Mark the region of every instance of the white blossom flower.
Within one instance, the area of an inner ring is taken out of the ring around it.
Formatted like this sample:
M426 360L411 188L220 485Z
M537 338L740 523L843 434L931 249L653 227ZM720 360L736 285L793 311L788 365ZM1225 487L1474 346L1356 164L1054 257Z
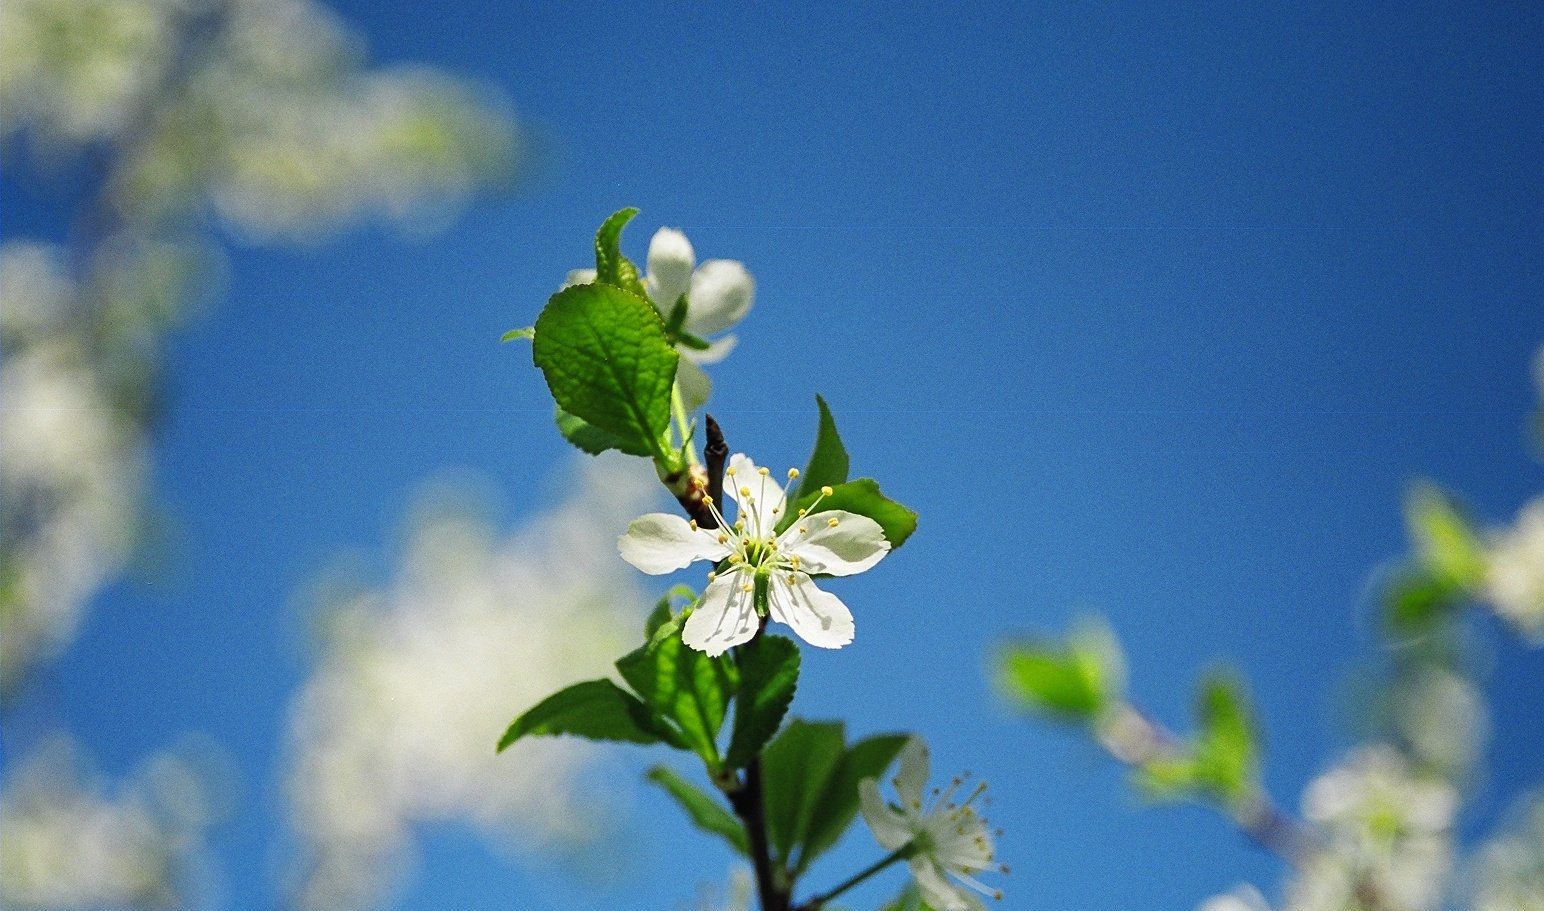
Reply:
M1244 884L1227 893L1213 896L1198 906L1197 911L1271 911L1270 907L1261 893L1252 886Z
M821 648L839 648L853 641L854 621L844 602L814 585L815 575L845 576L863 572L878 563L891 549L881 527L873 519L843 510L813 511L831 491L829 487L780 534L776 530L787 506L785 489L743 454L735 454L726 471L725 492L739 504L735 523L728 523L709 500L720 527L710 530L672 514L654 513L635 519L618 542L622 557L641 571L656 575L672 572L699 560L728 561L724 571L710 574L710 583L683 629L683 642L714 657L756 636L764 612L793 629L804 641ZM789 470L790 481L799 474Z
M681 327L684 333L707 347L684 341L676 346L681 358L677 373L686 407L691 411L705 403L712 387L701 365L721 362L734 349L738 339L732 332L710 341L710 337L725 332L741 321L751 308L754 296L754 280L741 262L721 259L707 260L697 267L693 247L683 232L672 228L660 228L652 238L648 253L645 286L653 304L667 318L683 294L687 299L686 317ZM564 286L593 282L597 274L592 268L571 271Z
M1471 911L1544 911L1544 796L1534 795L1518 807L1519 815L1476 854L1469 890Z
M1535 645L1544 645L1544 498L1539 498L1525 506L1513 527L1499 534L1489 552L1489 564L1485 580L1485 595L1499 615L1514 625L1525 638Z
M860 811L880 845L890 851L908 850L907 863L923 900L940 911L979 911L983 906L976 893L1001 899L1001 892L979 881L974 875L987 870L1007 871L994 863L994 845L985 819L971 806L986 790L985 782L978 784L964 801L955 804L954 797L965 779L957 776L946 790L935 789L931 804L924 809L923 794L929 775L929 751L922 739L913 736L900 753L899 772L892 780L901 805L891 807L880 794L876 779L865 779L859 784Z

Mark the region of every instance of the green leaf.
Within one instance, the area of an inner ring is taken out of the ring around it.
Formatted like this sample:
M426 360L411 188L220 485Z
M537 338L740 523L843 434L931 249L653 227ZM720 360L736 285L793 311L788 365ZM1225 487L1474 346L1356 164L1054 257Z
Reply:
M835 845L851 824L857 813L859 804L858 787L861 781L868 778L881 778L909 739L907 734L888 734L864 738L846 749L821 798L817 803L796 869L800 873L817 857Z
M652 642L616 661L616 668L648 707L676 724L684 742L710 765L716 767L719 761L716 739L726 713L731 684L723 659L715 659L684 645L678 636Z
M669 589L660 599L646 621L644 632L646 643L650 641L675 618L672 601L683 598L689 605L697 599L697 593L687 585L679 584Z
M1034 641L1012 644L1005 649L999 663L1000 683L1009 696L1026 706L1063 720L1079 722L1091 721L1124 694L1124 660L1114 636L1101 620L1082 621L1065 643Z
M1194 753L1195 775L1200 786L1231 805L1250 796L1257 790L1258 750L1255 723L1241 682L1229 673L1213 672L1202 682L1198 710L1200 728Z
M736 769L746 766L776 732L794 697L800 669L800 653L796 644L785 637L763 634L741 647L734 724L725 764Z
M747 833L740 821L708 794L699 789L665 766L654 766L647 774L648 779L656 783L676 800L700 829L721 837L740 854L748 857L750 853Z
M1399 569L1384 587L1382 593L1385 621L1391 631L1400 634L1413 635L1429 631L1463 599L1463 590L1447 574L1435 573L1425 566L1412 566Z
M779 522L779 530L785 529L797 519L800 509L811 509L814 513L839 509L866 516L879 524L892 548L900 547L915 530L917 525L917 514L908 508L884 496L875 479L862 478L832 486L832 495L821 498L819 489L801 495L793 510Z
M762 756L762 782L769 841L775 857L786 865L795 847L804 843L814 816L816 805L824 794L844 752L844 729L842 723L817 723L793 719L765 749Z
M623 229L638 213L638 209L630 207L618 211L606 219L597 232L595 242L597 281L624 289L648 302L648 295L641 281L635 264L620 252L620 239Z
M1196 764L1190 756L1185 754L1177 754L1157 757L1147 760L1134 771L1138 786L1151 798L1157 800L1175 800L1193 793L1196 788Z
M534 327L526 327L509 330L501 336L501 342L507 342L518 339L522 339L533 340L535 336L535 331Z
M559 408L615 438L607 442L628 453L649 455L663 464L672 464L676 456L669 443L671 396L678 356L666 339L660 318L652 306L632 293L602 283L569 287L553 295L537 320L532 359L541 370Z
M1424 564L1436 574L1447 577L1456 586L1471 587L1479 584L1484 578L1488 565L1483 544L1454 501L1440 490L1429 484L1417 484L1406 498L1406 517L1411 537L1415 542Z
M796 501L808 493L818 492L822 486L836 486L848 481L849 456L841 440L832 415L824 399L817 394L816 399L819 412L819 421L815 445L808 463L803 473L797 494L793 497Z
M923 900L914 883L908 882L899 894L893 899L881 907L878 911L935 911L932 906Z
M615 449L633 455L648 457L652 455L653 450L647 447L636 446L585 421L557 407L555 414L555 423L561 435L577 448L591 455L598 455L606 451Z
M666 740L643 703L607 678L575 684L545 699L515 719L498 743L498 751L502 751L523 737L569 734L594 740L617 741L650 744Z

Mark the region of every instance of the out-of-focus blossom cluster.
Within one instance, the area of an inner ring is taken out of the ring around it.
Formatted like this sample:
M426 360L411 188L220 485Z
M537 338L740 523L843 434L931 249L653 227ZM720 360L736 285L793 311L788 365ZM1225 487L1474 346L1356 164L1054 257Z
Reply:
M386 589L323 599L323 645L316 669L293 704L288 788L301 844L297 905L306 911L344 911L375 906L389 897L395 873L411 858L415 825L449 821L469 822L503 846L529 850L595 838L599 807L618 798L614 787L593 801L585 796L601 753L596 745L567 739L526 741L497 757L493 746L517 709L581 678L603 676L641 621L641 597L616 554L616 531L643 506L654 487L650 473L632 474L630 460L602 458L590 462L574 481L569 499L504 541L461 508L423 510L411 524L397 580Z
M27 140L44 176L84 148L100 163L100 182L77 210L70 248L11 241L0 252L0 491L0 695L71 641L90 598L123 568L143 526L149 436L162 360L161 338L203 291L217 284L223 261L199 217L212 212L240 234L259 239L313 239L373 216L432 228L474 191L501 180L517 149L506 113L470 86L428 70L386 72L364 68L361 41L330 12L312 0L8 0L0 5L0 141Z
M1497 614L1512 624L1523 637L1535 645L1544 645L1544 498L1538 498L1524 507L1513 526L1496 534L1489 552L1489 564L1485 580L1484 596L1493 606Z
M1474 911L1544 911L1544 799L1536 796L1525 802L1515 825L1481 849L1474 861L1471 876L1470 908Z
M211 790L209 773L190 758L167 752L147 760L132 779L112 794L82 770L74 746L59 738L37 747L0 793L0 906L17 911L42 911L46 909L175 909L200 907L208 900L205 835L221 803Z

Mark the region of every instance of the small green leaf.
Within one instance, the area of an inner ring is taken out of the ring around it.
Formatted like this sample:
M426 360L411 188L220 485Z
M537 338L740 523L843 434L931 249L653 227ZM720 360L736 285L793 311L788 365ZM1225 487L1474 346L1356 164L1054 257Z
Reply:
M648 295L639 277L636 265L620 252L620 239L623 229L639 213L636 208L629 207L618 211L606 219L597 232L595 241L597 281L624 289L647 301Z
M1196 763L1185 753L1155 757L1146 761L1135 770L1135 777L1138 785L1151 799L1166 801L1179 799L1193 793L1196 788Z
M523 737L569 734L594 740L619 741L648 744L667 739L654 723L646 705L607 678L575 684L547 698L518 717L510 726L498 743L498 751L502 751Z
M1483 544L1454 501L1439 489L1429 484L1418 484L1406 498L1406 517L1410 533L1424 564L1436 574L1447 577L1455 585L1468 588L1477 585L1484 579L1488 563Z
M1398 634L1413 635L1429 631L1461 602L1465 592L1447 574L1434 572L1424 566L1412 566L1398 570L1384 587L1382 593L1385 621L1391 631Z
M849 456L839 435L832 415L824 399L817 394L816 399L819 412L819 421L815 445L808 463L802 475L798 493L793 497L796 501L811 493L818 492L822 486L836 486L848 481Z
M750 852L747 834L741 822L710 796L665 766L654 766L647 774L648 779L656 783L676 800L700 829L721 837L740 854L748 857Z
M821 498L819 489L801 495L793 510L779 522L779 530L785 529L797 519L800 509L811 509L816 513L835 509L839 509L868 517L880 525L892 548L901 546L915 530L917 525L917 513L883 495L875 479L861 478L838 485L832 485L832 495Z
M501 336L501 342L507 342L518 339L522 339L533 340L535 336L535 327L525 327L509 330Z
M726 765L736 769L746 766L776 732L794 697L800 669L800 652L795 643L785 637L763 634L741 647L735 715L730 745L726 755Z
M846 749L821 799L817 802L806 839L796 867L796 872L802 872L813 860L836 844L854 820L859 806L858 785L866 778L881 778L909 739L909 735L889 734L870 737L859 741Z
M1025 706L1066 721L1090 722L1124 694L1124 661L1120 648L1108 626L1099 620L1084 620L1064 643L1032 641L1008 645L999 662L1000 681L1005 693Z
M554 294L537 319L532 360L542 370L558 408L615 438L606 441L625 452L650 455L662 464L672 464L677 456L669 442L671 396L678 356L666 339L660 318L652 306L632 293L602 283L572 286Z
M1195 775L1199 786L1231 805L1249 797L1258 789L1258 747L1255 723L1241 682L1231 674L1215 671L1203 680L1199 697L1198 715L1200 728L1194 753Z
M786 865L795 847L804 843L818 804L844 753L844 728L840 722L816 723L793 719L762 753L762 782L769 841L777 860Z

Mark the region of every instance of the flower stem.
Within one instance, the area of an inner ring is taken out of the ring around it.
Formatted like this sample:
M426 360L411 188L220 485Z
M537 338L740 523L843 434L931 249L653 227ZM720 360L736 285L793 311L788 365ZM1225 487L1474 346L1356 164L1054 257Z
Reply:
M913 853L912 844L908 843L824 893L817 895L800 905L796 911L816 911L830 901L895 863L910 857Z

